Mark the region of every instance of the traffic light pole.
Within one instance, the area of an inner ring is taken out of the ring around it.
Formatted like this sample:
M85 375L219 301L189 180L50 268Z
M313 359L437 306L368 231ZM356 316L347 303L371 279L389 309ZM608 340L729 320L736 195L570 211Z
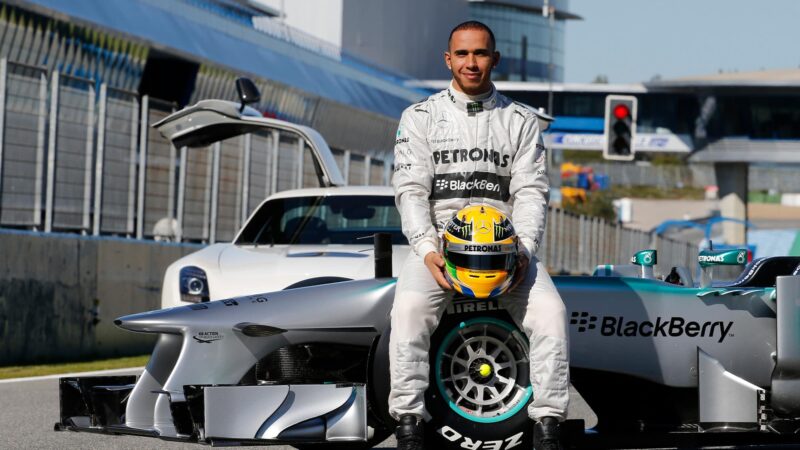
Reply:
M548 87L548 95L547 114L554 118L553 105L553 77L554 73L553 60L553 37L555 13L555 8L549 5L549 0L544 0L542 12L543 16L548 19L549 41ZM547 168L551 183L551 187L556 188L560 188L561 184L561 179L560 170L555 171L552 147L547 152L546 156L547 160Z
M745 224L748 218L747 209L748 177L748 163L714 163L714 170L719 190L719 197L720 215L723 217L737 219L737 221L727 221L722 223L722 232L725 243L731 245L746 245L747 241L746 228Z
M542 11L543 16L548 19L549 39L548 87L548 99L547 114L555 118L553 111L553 81L554 75L553 52L553 34L554 30L555 8L549 5L549 0L544 0L544 5Z

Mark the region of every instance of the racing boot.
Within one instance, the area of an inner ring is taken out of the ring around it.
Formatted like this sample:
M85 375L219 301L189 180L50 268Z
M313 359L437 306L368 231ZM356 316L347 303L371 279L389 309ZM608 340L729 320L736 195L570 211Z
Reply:
M560 439L560 425L557 419L553 417L544 417L534 424L534 450L563 450Z
M424 424L422 420L413 415L401 415L399 424L396 430L397 450L424 450Z

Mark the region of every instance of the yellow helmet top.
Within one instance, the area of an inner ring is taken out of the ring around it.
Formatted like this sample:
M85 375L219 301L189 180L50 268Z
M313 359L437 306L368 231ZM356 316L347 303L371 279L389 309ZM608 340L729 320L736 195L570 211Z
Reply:
M504 293L511 286L518 256L517 239L513 226L507 216L492 206L481 204L468 206L458 211L448 223L443 236L443 250L446 266L445 275L456 291L468 296L478 298L490 298Z

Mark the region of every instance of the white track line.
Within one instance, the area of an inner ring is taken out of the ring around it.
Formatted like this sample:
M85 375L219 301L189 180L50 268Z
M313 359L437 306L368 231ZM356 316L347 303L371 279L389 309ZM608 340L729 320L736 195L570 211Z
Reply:
M121 374L132 372L136 372L138 373L144 370L144 367L133 367L127 368L105 370L85 372L68 373L48 375L43 376L27 377L8 379L4 379L0 380L0 384L19 382L25 382L58 379L63 377L94 376L99 376Z

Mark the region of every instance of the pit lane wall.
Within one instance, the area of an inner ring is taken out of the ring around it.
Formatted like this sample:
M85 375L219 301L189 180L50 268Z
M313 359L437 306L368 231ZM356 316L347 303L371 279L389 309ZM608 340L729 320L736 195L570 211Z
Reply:
M114 326L113 320L119 316L159 308L162 279L166 267L175 260L199 249L201 245L168 243L112 238L94 238L63 234L4 231L0 233L0 349L0 365L53 362L151 353L155 336L126 332Z

